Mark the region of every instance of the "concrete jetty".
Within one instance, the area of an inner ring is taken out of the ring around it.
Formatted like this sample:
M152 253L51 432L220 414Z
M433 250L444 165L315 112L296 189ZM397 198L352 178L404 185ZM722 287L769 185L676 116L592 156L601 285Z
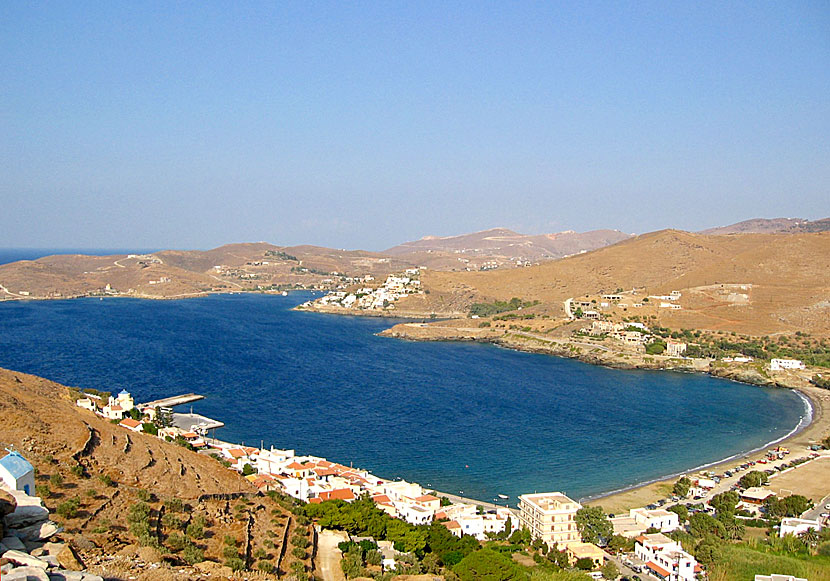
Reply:
M194 402L205 398L202 395L191 393L164 398L141 404L139 407L167 407L169 408L180 405Z

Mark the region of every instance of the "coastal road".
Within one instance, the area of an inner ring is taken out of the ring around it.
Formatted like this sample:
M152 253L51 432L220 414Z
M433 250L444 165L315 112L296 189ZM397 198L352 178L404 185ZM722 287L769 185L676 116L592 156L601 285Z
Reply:
M812 520L819 520L821 513L830 513L830 509L825 507L830 504L830 493L817 502L814 508L807 511L801 515L801 518ZM830 521L830 519L826 520Z
M349 540L346 533L329 530L321 530L318 535L318 542L316 564L316 572L325 581L346 581L340 565L342 555L338 547L338 543Z
M480 506L486 510L495 510L499 508L510 508L505 505L500 505L493 503L477 500L443 492L433 490L432 494L439 497L447 497L451 502L455 503L472 504L478 506Z
M538 334L523 332L515 332L516 335L539 339L554 344L562 346L570 344L610 352L612 349L603 345L597 344L580 342L571 340L560 339Z

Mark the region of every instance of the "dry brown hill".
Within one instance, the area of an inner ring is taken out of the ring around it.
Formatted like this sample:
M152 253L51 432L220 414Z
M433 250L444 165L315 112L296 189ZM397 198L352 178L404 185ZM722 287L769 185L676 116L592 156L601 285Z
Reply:
M148 559L184 565L181 549L173 544L173 537L198 518L205 519L205 535L192 540L208 559L224 562L224 539L227 534L237 540L240 554L244 558L249 536L247 532L250 519L250 554L263 547L268 559L276 565L287 527L292 532L298 525L279 504L266 496L256 495L256 489L238 474L223 467L217 460L146 434L130 432L74 405L73 390L39 377L0 369L0 444L16 448L36 467L38 490L54 520L61 521L67 531L62 536L78 549L87 565L114 579L186 579L194 577L194 571L186 567L165 576L157 569L147 572L134 562L137 550L141 553L143 563L149 565ZM132 532L127 515L143 496L150 506L151 542L143 541ZM80 510L73 516L62 517L56 514L58 506L72 498L80 500ZM201 495L243 493L243 497L230 501L206 498ZM178 498L186 508L180 511L165 503ZM295 559L289 552L280 565L285 571ZM178 513L174 519L164 519L165 513Z
M505 228L496 228L478 232L454 236L440 237L428 236L416 241L407 242L389 249L383 252L396 256L418 251L427 252L459 253L474 256L486 255L509 260L537 261L554 259L595 249L629 239L630 235L614 230L599 230L581 233L570 231L552 234L530 235L520 234Z
M830 218L811 221L800 218L779 218L771 219L757 218L739 222L731 225L707 229L699 232L701 234L721 235L730 234L757 233L797 233L820 232L830 230Z
M471 303L519 298L541 301L548 313L561 316L566 298L638 288L641 297L647 294L665 294L672 290L684 292L683 310L657 313L664 325L675 327L723 329L759 333L802 330L826 334L830 329L830 233L780 235L750 234L739 236L709 236L665 229L591 252L531 267L500 271L459 273L427 272L422 275L422 283L430 293L405 299L399 308L444 314L465 313Z

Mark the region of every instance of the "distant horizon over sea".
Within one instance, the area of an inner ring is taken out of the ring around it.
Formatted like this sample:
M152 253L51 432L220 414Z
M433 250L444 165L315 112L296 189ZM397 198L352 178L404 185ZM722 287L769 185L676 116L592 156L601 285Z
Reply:
M312 296L306 291L284 296L242 294L162 301L119 298L0 302L0 366L45 377L67 385L113 391L128 389L139 402L193 391L207 398L192 405L194 411L225 422L216 437L233 442L287 448L370 470L380 477L405 479L444 492L490 501L505 493L514 506L517 494L559 490L577 499L608 492L682 472L760 447L789 433L808 415L803 399L793 390L757 387L697 374L656 371L611 369L546 355L523 353L479 343L411 342L376 336L395 320L301 312L291 309Z

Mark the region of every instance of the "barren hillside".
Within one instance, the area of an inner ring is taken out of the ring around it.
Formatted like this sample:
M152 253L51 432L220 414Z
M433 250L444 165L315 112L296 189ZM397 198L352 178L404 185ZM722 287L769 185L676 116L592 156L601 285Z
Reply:
M553 315L563 315L563 302L566 298L638 288L640 296L681 291L685 297L683 310L657 313L663 324L675 327L708 328L760 333L802 330L824 334L830 333L830 233L778 235L750 234L739 236L710 236L671 230L666 230L638 236L634 239L588 253L531 267L500 271L459 273L427 272L422 275L422 283L431 293L402 300L399 308L444 314L464 312L473 303L516 298L543 303L540 308ZM747 296L738 300L721 291L720 285L746 286L746 290L732 294Z
M529 235L520 234L505 228L496 228L462 235L444 237L428 236L416 241L407 242L389 249L384 253L399 256L414 252L432 252L460 254L476 257L485 256L496 257L506 260L522 260L529 261L550 260L602 247L628 239L631 235L615 230L599 230L581 233L570 231L551 234Z
M198 573L186 566L183 549L174 542L188 524L203 519L205 533L190 540L214 566L202 565L209 574L212 570L218 578L226 578L230 570L223 571L219 563L226 561L225 536L234 539L241 558L250 560L257 547L263 549L268 560L276 565L287 528L293 531L297 525L287 511L273 499L256 494L256 489L240 475L223 467L218 461L147 434L130 432L74 405L71 389L45 379L0 369L0 445L16 447L37 469L38 491L55 520L61 521L67 531L61 535L79 551L86 566L114 579L189 579ZM150 535L137 537L128 517L134 506L145 500L150 508ZM56 511L61 504L76 497L81 507L74 516L57 516ZM238 493L242 496L234 500L209 499L202 495ZM164 563L168 573L144 570L153 563ZM288 553L280 565L285 572L296 558Z

